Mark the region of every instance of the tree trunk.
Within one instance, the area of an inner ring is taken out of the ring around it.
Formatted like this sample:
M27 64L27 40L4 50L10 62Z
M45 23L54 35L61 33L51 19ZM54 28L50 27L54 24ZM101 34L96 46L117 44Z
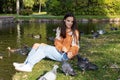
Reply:
M39 14L41 11L41 2L39 5Z
M16 3L16 9L18 16L19 14L19 9L20 11L19 7L20 9L20 4L19 0L17 0Z

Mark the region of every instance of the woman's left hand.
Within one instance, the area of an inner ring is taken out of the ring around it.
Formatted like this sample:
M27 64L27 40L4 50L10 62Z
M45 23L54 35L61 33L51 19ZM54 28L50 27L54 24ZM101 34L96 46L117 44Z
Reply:
M63 46L62 51L67 52L68 51L66 47L64 47Z
M67 56L70 60L73 56L72 52L67 52Z

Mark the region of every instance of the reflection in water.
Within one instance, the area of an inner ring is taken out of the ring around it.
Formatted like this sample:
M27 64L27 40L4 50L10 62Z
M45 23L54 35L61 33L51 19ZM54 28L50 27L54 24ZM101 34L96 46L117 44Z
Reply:
M19 24L19 22L16 26L16 24L7 24L1 25L0 23L0 54L2 54L4 58L1 60L0 61L0 80L9 80L13 78L11 77L15 74L15 70L13 66L12 65L13 62L15 61L20 62L24 61L25 57L26 56L22 57L24 56L17 54L12 54L9 58L8 56L8 52L6 50L7 47L10 46L13 48L18 48L22 46L20 45L27 44L28 46L32 46L32 45L37 42L40 43L45 43L53 45L52 44L54 43L49 40L46 39L49 37L53 37L55 36L55 32L54 29L58 27L59 24L57 23L58 24L53 23L55 24L45 23L27 23ZM116 23L93 23L87 22L89 23L79 23L79 29L81 33L85 35L87 34L91 34L92 31L97 32L95 31L101 30L110 31L110 27L118 27L116 28L120 29L120 23L114 24ZM38 35L36 34L41 34L41 39L35 39L32 37L28 36L28 34L33 34Z
M20 24L18 22L17 27L17 43L20 48L21 40L21 36L20 32L21 34L20 29Z

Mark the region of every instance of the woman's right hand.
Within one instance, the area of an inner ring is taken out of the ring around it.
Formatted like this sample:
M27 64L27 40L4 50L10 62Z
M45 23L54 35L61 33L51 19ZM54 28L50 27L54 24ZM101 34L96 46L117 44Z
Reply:
M73 58L73 56L72 52L67 52L67 56L69 59Z

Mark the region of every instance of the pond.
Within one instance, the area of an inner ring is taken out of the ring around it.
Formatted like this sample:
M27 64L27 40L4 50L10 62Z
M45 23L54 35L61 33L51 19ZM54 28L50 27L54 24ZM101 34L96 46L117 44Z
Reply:
M43 22L45 23L18 23L4 24L0 24L0 58L0 80L12 80L12 77L16 72L12 64L14 63L12 62L23 62L26 56L27 55L24 55L16 53L9 53L7 49L10 45L11 48L20 48L26 45L31 47L34 43L46 43L52 45L53 45L53 41L50 39L53 39L55 36L55 31L56 27L60 25L60 23L47 23ZM92 30L93 31L103 30L108 31L112 29L112 27L118 28L120 27L120 23L108 23L104 22L100 23L82 22L77 23L79 24L78 26L81 33L81 36L91 34ZM40 37L38 38L33 36L40 35Z

